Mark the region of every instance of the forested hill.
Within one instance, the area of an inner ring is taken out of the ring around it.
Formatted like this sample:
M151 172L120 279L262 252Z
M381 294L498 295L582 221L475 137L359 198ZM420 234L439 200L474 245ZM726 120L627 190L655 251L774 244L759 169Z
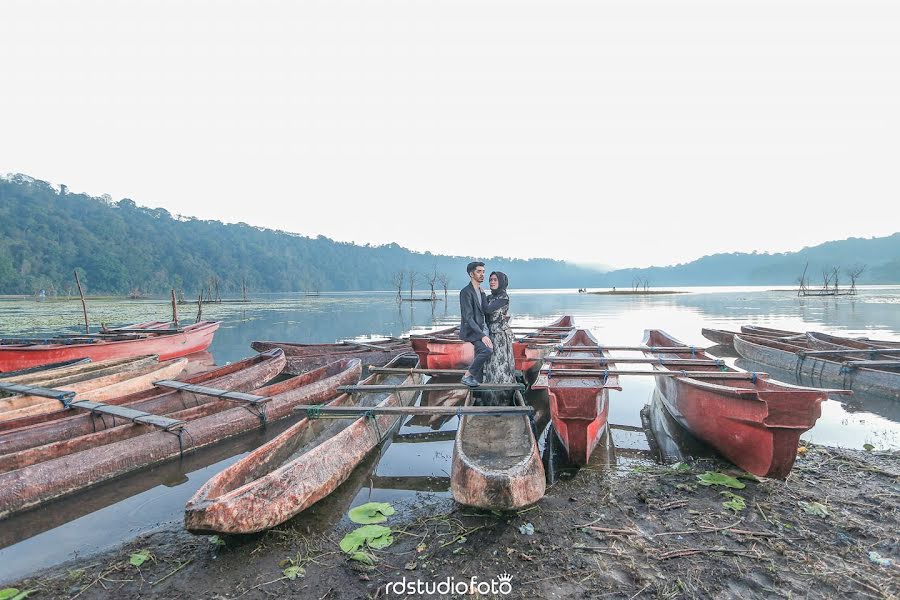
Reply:
M0 179L0 294L32 294L42 289L53 295L73 292L73 269L77 268L88 293L124 294L136 288L145 293L164 293L173 287L193 296L212 276L220 279L222 295L239 295L244 279L250 292L384 290L392 288L396 272L411 269L419 273L416 289L429 288L421 275L435 270L448 274L451 288L460 289L468 280L464 266L473 258L414 253L395 244L370 247L338 242L322 237L312 238L245 225L174 217L165 210L144 208L127 199L98 198L68 192L22 174ZM519 260L489 258L489 267L506 272L515 287L578 287L599 272L547 259Z
M143 208L128 199L116 201L72 193L24 175L0 176L0 294L33 294L44 288L50 294L73 294L73 269L77 268L88 293L125 294L133 290L159 294L175 288L192 297L213 278L219 279L222 296L238 296L244 281L250 293L306 291L392 290L394 277L400 271L417 271L416 289L428 289L423 275L435 271L449 275L451 289L460 289L467 281L465 266L473 257L445 256L412 252L398 245L364 246L235 224L171 216L166 210ZM808 262L810 285L817 286L823 269L840 268L842 285L848 284L847 271L855 265L867 265L859 283L900 283L900 232L889 237L834 241L787 254L747 253L715 254L681 265L601 272L550 259L524 260L480 257L492 269L506 271L514 288L630 287L637 281L648 281L651 287L701 285L794 284Z

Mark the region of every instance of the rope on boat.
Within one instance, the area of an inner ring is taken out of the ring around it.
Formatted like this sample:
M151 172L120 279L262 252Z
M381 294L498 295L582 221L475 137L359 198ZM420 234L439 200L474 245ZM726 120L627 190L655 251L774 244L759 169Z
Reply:
M258 418L262 426L265 427L268 422L266 407L266 402L261 402L259 403L249 403L241 405L249 412Z

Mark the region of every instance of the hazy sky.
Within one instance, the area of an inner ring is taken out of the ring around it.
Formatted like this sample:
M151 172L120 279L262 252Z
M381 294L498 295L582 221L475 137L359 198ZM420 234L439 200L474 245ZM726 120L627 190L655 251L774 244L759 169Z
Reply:
M900 3L895 0L698 2L465 0L265 2L203 1L52 2L4 1L0 21L0 171L24 173L94 195L106 193L180 214L263 226L363 243L397 242L417 250L468 255L542 256L619 266L669 264L720 251L789 250L831 239L888 234L900 229Z

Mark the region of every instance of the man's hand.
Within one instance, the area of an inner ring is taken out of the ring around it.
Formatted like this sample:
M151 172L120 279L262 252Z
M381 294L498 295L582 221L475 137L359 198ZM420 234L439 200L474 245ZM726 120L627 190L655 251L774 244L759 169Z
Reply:
M489 349L493 349L493 345L491 340L490 340L489 336L483 336L482 341Z

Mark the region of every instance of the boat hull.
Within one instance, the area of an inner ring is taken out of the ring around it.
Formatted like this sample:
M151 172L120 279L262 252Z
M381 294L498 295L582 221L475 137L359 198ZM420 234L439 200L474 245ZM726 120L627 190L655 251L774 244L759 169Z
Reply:
M295 405L327 402L337 394L337 387L358 381L362 369L358 360L349 358L318 370L257 390L255 394L270 397L265 403L264 412L257 414L241 406L185 423L179 434L158 430L130 439L101 446L5 473L0 474L0 518L44 503L146 466L163 462L244 432L264 427L266 423L290 416Z
M333 424L326 440L294 459L289 459L307 444L326 433L327 421L303 419L284 432L212 478L188 501L185 511L185 527L191 532L201 534L214 533L247 534L269 529L293 517L334 491L384 438L386 432L392 432L400 423L400 416L382 414L371 418L360 418L340 430L341 424ZM390 376L375 374L364 380L363 384L388 383L395 385L421 382L422 375ZM413 402L416 393L389 394L378 406L404 406ZM351 404L351 396L341 394L329 404L334 406ZM401 365L392 360L392 365L414 367L418 361L414 358L410 363Z
M109 359L145 355L157 355L160 360L167 360L206 350L210 345L220 322L201 322L184 327L184 333L151 335L143 338L117 341L101 341L89 344L17 346L7 347L0 346L0 372L17 370L80 358L88 358L95 362ZM152 327L147 330L160 329L160 327Z
M821 403L825 397L824 391L790 385L762 378L738 380L697 379L659 375L655 379L664 405L676 421L694 435L712 446L721 454L743 469L758 476L785 478L793 466L800 436L814 425L821 413ZM644 344L650 346L684 346L680 342L657 330L649 330L645 335ZM688 358L691 353L646 353L652 357ZM654 365L654 370L667 371L666 366ZM715 371L716 367L695 369ZM705 353L700 353L699 358L709 358Z

